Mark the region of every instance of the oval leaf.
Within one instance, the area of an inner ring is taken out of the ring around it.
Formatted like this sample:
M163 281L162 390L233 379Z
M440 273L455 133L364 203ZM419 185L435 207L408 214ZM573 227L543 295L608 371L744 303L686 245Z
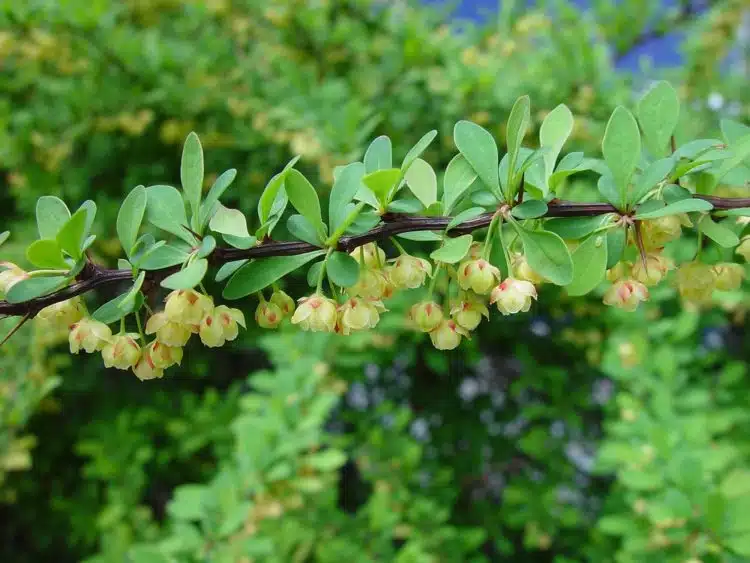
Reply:
M456 204L478 178L476 171L462 155L458 154L451 159L444 174L443 201L446 214L450 212ZM492 205L497 201L494 195Z
M544 216L548 210L547 204L541 200L528 200L519 205L512 208L511 213L513 216L519 219L530 219Z
M530 267L552 283L561 286L569 284L573 278L573 266L570 252L561 238L556 234L546 231L531 231L519 226L517 230L524 247L524 252Z
M607 231L607 269L613 268L621 259L626 245L626 228L613 228Z
M261 290L315 258L324 254L324 249L293 256L283 256L267 258L251 261L240 268L230 279L223 291L223 297L227 299L238 299L257 292Z
M322 242L318 234L306 217L296 214L289 217L287 221L287 230L296 238L309 243L313 245L320 246Z
M607 125L602 143L602 151L606 162L612 174L619 196L618 204L627 202L626 194L629 183L641 155L641 148L640 133L635 118L625 107L618 106L611 115Z
M364 158L365 173L370 173L379 170L392 168L392 146L391 141L388 136L383 135L378 137L372 141L365 153Z
M96 320L108 324L116 322L135 311L140 309L144 301L143 295L139 292L133 297L129 298L129 292L117 297L99 307L91 316Z
M574 123L573 116L569 108L564 104L560 104L549 113L545 118L541 126L539 135L540 139L540 145L548 149L544 152L545 174L545 178L549 178L554 171L557 158L565 142L572 132Z
M201 227L205 226L205 224L211 217L214 211L214 207L228 187L230 186L236 177L237 173L237 169L229 169L220 175L214 182L201 206Z
M457 214L449 223L446 228L447 231L467 221L485 213L485 209L482 207L474 207L465 210Z
M141 185L134 188L127 196L123 202L118 213L116 224L117 233L123 248L127 256L130 257L136 242L140 226L142 222L146 207L147 200L146 189Z
M454 238L446 238L442 247L432 252L430 256L433 260L448 263L454 263L458 262L464 258L468 252L473 241L472 235L467 234Z
M361 181L365 171L365 166L361 163L357 162L345 166L334 182L329 199L329 222L330 230L333 231L344 222L348 214L347 207L357 194L361 186Z
M280 189L284 184L286 177L288 173L300 158L299 156L295 156L292 160L289 161L282 171L271 178L260 197L258 208L259 219L261 224L265 224L274 212L274 202L277 201L277 196ZM287 204L285 200L284 206Z
M71 215L70 211L66 205L60 198L53 196L42 196L37 200L36 211L36 216L38 229L40 238L55 238L61 227L67 222Z
M174 187L166 185L155 185L147 188L147 207L146 216L148 221L155 226L180 238L191 245L195 244L195 239L186 228L188 224L184 203L179 191Z
M569 296L579 296L589 293L601 283L606 273L607 261L607 236L602 233L596 233L585 240L572 252L573 270L573 281L565 288Z
M401 177L401 169L391 168L376 171L365 175L362 180L366 187L370 189L375 195L382 206L387 202L388 196L392 189Z
M417 158L406 172L405 179L410 190L417 197L424 207L428 207L437 200L437 177L432 167L424 160Z
M404 158L401 167L402 173L408 170L412 164L427 148L432 142L438 134L436 130L431 130L422 137L408 152Z
M329 257L327 263L327 274L331 281L336 285L342 287L351 287L357 283L359 276L359 266L356 260L347 253L339 252L334 252Z
M217 208L209 224L209 228L213 231L224 234L240 237L249 237L250 235L248 231L246 219L243 213L238 210L225 207L221 204L217 203Z
M666 81L659 81L651 89L647 91L638 103L636 110L647 148L655 155L660 155L664 154L679 119L680 103L677 93L673 87Z
M68 254L76 260L81 257L83 241L86 235L86 229L88 221L88 210L82 206L71 217L60 229L56 236L56 240L60 247Z
M189 266L169 276L163 280L160 285L166 288L175 290L182 289L191 289L200 283L203 279L207 271L208 263L206 259L202 258L193 261Z
M469 121L464 120L457 122L454 128L454 141L458 149L477 174L486 187L497 194L499 187L499 178L498 173L499 159L498 150L495 140L489 132L480 126Z
M65 262L60 245L55 240L49 239L40 239L32 243L26 250L26 257L33 265L39 268L60 269L68 270L71 266Z
M198 136L195 132L191 132L187 137L183 147L180 172L181 184L188 203L192 211L193 215L197 215L199 209L204 177L204 160L202 147Z
M639 219L652 219L677 214L693 212L704 212L712 209L713 205L708 201L696 198L690 198L677 201L669 204L659 209L642 213L637 211L634 218Z
M63 276L50 276L48 277L39 277L24 279L14 284L7 292L5 298L10 303L20 303L46 295L60 288L67 282L67 278Z
M321 212L321 208L317 192L312 185L303 174L295 169L288 170L288 172L285 184L286 189L286 193L291 203L300 214L307 218L310 223L319 231L324 231Z
M739 237L723 223L715 222L708 214L699 221L698 226L703 233L719 245L725 248L732 248L739 245L740 241Z
M183 250L173 246L167 245L162 245L154 248L145 253L143 257L136 261L134 265L141 269L148 270L157 270L183 263L188 259L189 254Z

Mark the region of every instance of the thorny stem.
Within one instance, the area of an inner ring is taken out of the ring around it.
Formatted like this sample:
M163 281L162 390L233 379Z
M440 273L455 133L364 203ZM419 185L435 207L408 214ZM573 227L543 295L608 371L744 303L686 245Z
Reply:
M33 317L45 307L105 286L113 286L132 281L133 275L130 269L107 269L90 262L78 276L76 282L62 289L44 296L20 303L10 303L0 300L0 315ZM423 231L444 231L452 218L441 216L424 216L387 213L382 216L383 222L368 232L356 235L342 236L336 244L335 249L344 252L349 252L370 242L386 239L400 233ZM301 241L267 241L246 250L222 247L217 247L208 258L215 267L238 260L276 256L293 256L319 250L317 246ZM619 212L612 205L605 203L577 203L554 200L548 203L548 211L544 218L594 216ZM473 218L449 230L450 235L467 234L490 225L496 212L492 211ZM701 195L693 196L711 202L715 211L750 207L750 198L723 198ZM156 287L167 276L179 270L179 266L146 272L146 280Z

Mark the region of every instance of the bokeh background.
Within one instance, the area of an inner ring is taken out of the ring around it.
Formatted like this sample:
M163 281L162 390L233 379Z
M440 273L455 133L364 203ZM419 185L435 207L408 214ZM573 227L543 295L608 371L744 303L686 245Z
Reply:
M378 562L425 563L493 561L679 563L750 561L750 426L747 317L749 290L719 294L714 307L701 312L682 306L670 282L653 291L650 303L632 315L604 307L598 294L573 300L545 285L531 314L488 321L459 351L437 352L425 337L406 330L401 315L411 299L395 300L377 330L343 339L285 329L270 334L254 327L220 351L188 348L181 369L171 369L165 379L141 383L131 373L104 369L99 358L70 357L63 337L27 326L0 350L0 560L11 562ZM89 197L98 203L96 259L113 266L120 252L113 223L121 198L135 185L177 182L181 144L189 131L197 130L205 147L207 171L240 170L230 203L251 217L266 181L297 153L301 168L325 194L334 166L360 158L371 137L385 133L393 139L397 160L427 130L440 134L424 157L439 171L455 152L451 132L456 119L471 118L502 138L509 109L519 94L531 95L535 127L557 103L568 103L577 120L567 148L596 155L606 119L617 104L631 105L653 79L671 79L684 101L678 140L717 135L720 119L750 121L750 7L745 0L614 0L458 3L360 0L5 0L0 6L0 215L13 234L2 255L24 265L23 243L33 238L35 198L52 192L74 205ZM597 198L585 174L564 188L568 199ZM306 286L291 281L289 292L299 296ZM250 317L255 301L239 303ZM681 253L682 239L669 252Z

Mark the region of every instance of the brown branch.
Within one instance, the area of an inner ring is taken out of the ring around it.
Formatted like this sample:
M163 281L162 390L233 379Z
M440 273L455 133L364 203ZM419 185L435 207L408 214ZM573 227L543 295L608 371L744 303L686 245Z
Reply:
M0 300L0 315L33 317L43 308L105 286L132 280L131 270L105 269L90 263L79 275L76 282L62 289L47 295L21 303L10 303ZM340 237L337 247L339 251L349 252L367 243L385 239L398 234L409 232L445 230L452 218L441 216L428 216L388 213L382 216L383 223L363 234ZM301 241L266 241L257 246L244 250L231 248L217 247L209 258L214 266L240 260L278 256L293 256L317 250L321 247ZM615 207L606 203L579 203L554 200L549 203L545 218L580 217L619 213ZM450 235L466 234L489 226L495 212L487 212L449 230ZM697 195L693 196L711 202L717 211L750 206L750 198L725 198ZM157 285L160 280L174 271L173 267L147 272L144 284Z

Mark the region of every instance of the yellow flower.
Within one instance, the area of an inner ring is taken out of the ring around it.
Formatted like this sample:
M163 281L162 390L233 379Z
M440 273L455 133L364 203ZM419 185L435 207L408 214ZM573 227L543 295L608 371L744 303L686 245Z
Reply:
M96 351L100 351L110 340L112 336L110 328L105 324L90 318L84 318L72 325L69 335L69 343L71 353L76 354L82 349L89 353Z
M427 260L405 254L400 256L394 260L392 265L388 268L388 277L395 287L400 288L412 289L417 288L424 284L426 277L432 274L432 266Z
M183 357L183 348L164 345L158 341L152 341L143 352L143 356L148 358L148 363L158 369L165 369L173 365L180 365Z
M481 259L472 259L463 261L458 268L458 281L462 289L469 290L481 295L489 293L494 285L500 280L500 270L485 260Z
M439 350L448 350L455 349L460 343L462 337L469 337L468 332L462 328L453 320L443 320L436 328L429 333L433 346Z
M283 316L286 317L292 315L295 309L295 304L293 299L288 294L281 290L273 291L273 293L268 301L278 306Z
M239 325L246 329L244 314L238 309L229 307L224 305L220 305L215 308L213 315L215 319L217 319L222 330L223 336L227 341L232 341L238 337Z
M385 265L386 256L384 251L378 247L376 243L372 242L355 249L350 254L359 264L363 258L364 262L364 265L368 268L376 269L381 268Z
M529 311L533 299L537 299L537 292L535 286L530 282L508 277L491 291L490 303L496 304L498 311L505 315L515 314L519 312L525 312Z
M334 332L336 326L337 316L337 309L335 301L317 293L310 296L299 299L297 308L291 320L292 324L298 324L303 330L317 332Z
M284 317L282 310L276 303L265 301L261 301L255 311L255 318L256 322L261 328L272 329L277 327L283 319Z
M734 263L721 263L714 265L713 269L714 269L716 288L723 291L731 291L739 289L745 276L745 269L742 265Z
M711 266L698 262L691 262L681 265L677 271L677 280L679 293L684 300L697 304L703 304L710 301L713 291L716 286L716 274Z
M629 312L635 311L641 301L646 301L649 297L649 293L647 287L642 283L635 280L621 280L614 283L606 292L603 299L604 304L617 307Z
M352 331L362 330L375 327L380 319L379 313L386 310L381 301L371 301L358 298L349 298L345 303L339 306L338 311L338 320L337 331L345 335L349 335Z
M489 312L486 306L481 302L477 300L470 300L466 299L455 303L450 312L454 321L462 328L469 331L473 330L478 326L481 321L482 316L489 318Z
M513 275L516 279L523 281L527 281L535 285L538 285L544 282L544 278L541 276L529 266L528 262L524 254L518 253L513 257L511 258Z
M155 334L158 341L167 346L178 347L184 346L188 341L192 333L191 326L183 323L171 320L169 316L164 312L158 312L149 317L145 327L145 334Z
M225 342L224 331L218 318L213 314L207 314L201 321L199 331L200 338L203 344L208 347L221 347Z
M163 377L163 368L158 368L154 363L149 352L150 345L132 369L133 372L141 381L154 379Z
M390 283L384 271L370 268L365 268L360 270L359 278L356 284L349 289L350 293L355 296L373 300L381 300L390 296Z
M642 221L642 239L646 249L651 250L661 248L667 243L676 239L681 235L683 220L679 215L670 215L651 220Z
M443 312L441 307L433 301L423 301L412 306L409 313L409 317L415 324L417 328L423 332L430 332L439 326L443 320Z
M611 268L606 272L606 276L607 280L613 283L628 277L631 268L631 264L627 262L621 261Z
M67 329L84 317L84 310L80 298L74 296L74 298L59 302L44 308L38 313L36 318L54 330L57 329Z
M141 356L141 348L137 342L138 334L131 333L114 335L111 340L101 351L105 367L114 367L118 369L125 370L129 369L135 366Z
M645 268L643 261L638 259L632 267L631 273L633 278L647 286L652 286L656 285L662 281L669 270L673 268L673 264L670 260L659 253L650 253L646 255L645 264Z
M746 261L750 261L750 235L746 235L741 238L740 244L737 247L735 251L736 253L741 255ZM0 283L0 289L2 286Z
M165 307L165 313L169 320L195 327L199 325L204 316L210 313L213 309L213 303L210 297L191 289L189 290L176 290L171 292L167 297Z

